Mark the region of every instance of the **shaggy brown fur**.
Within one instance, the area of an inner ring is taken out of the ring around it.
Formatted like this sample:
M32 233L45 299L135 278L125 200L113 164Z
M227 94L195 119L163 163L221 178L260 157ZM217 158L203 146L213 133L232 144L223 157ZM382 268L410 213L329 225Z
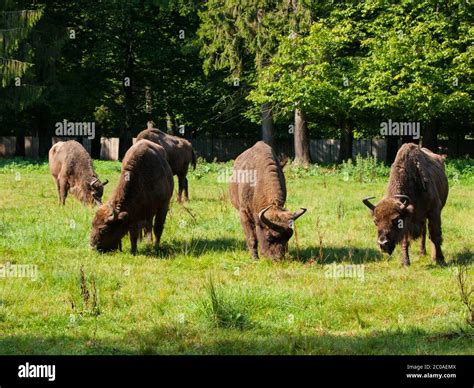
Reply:
M188 172L189 164L192 164L194 169L196 168L196 156L192 147L191 143L187 140L176 136L172 136L165 133L154 127L154 122L148 122L148 129L144 130L137 135L137 140L146 139L162 146L165 150L167 154L167 159L170 165L173 175L177 175L178 179L178 202L182 202L182 193L184 190L184 200L188 201L189 197L188 190L188 181L186 177Z
M444 168L444 156L437 155L425 148L421 148L415 144L404 144L400 149L391 168L389 183L384 197L374 206L366 198L364 202L371 210L378 232L378 244L382 250L391 254L397 243L401 243L403 255L402 263L406 265L410 264L408 249L410 241L421 237L421 253L425 254L426 219L428 222L429 235L432 242L431 258L438 264L444 264L444 258L441 248L442 241L441 218L441 212L446 202L448 194L448 182Z
M99 179L93 168L92 160L87 152L81 144L76 141L72 140L65 142L59 142L53 145L49 152L49 164L50 170L56 184L60 204L64 205L68 192L84 203L89 204L95 203L100 205L103 192L103 187L108 183L107 179L103 184Z
M130 235L132 254L137 252L137 240L143 223L151 225L154 217L153 229L155 236L155 248L159 244L170 202L173 191L173 177L171 169L166 159L166 152L162 147L147 140L141 140L131 147L127 152L122 162L122 169L119 182L109 201L98 209L92 224L91 240L91 246L100 251L118 250L122 239L129 231Z
M258 258L258 245L263 256L279 259L284 256L288 248L288 241L293 233L293 222L307 210L301 209L293 213L284 208L286 197L286 189L285 178L280 163L271 147L260 141L237 157L234 164L234 169L229 188L230 198L234 207L239 210L241 223L246 237L248 249L254 259Z

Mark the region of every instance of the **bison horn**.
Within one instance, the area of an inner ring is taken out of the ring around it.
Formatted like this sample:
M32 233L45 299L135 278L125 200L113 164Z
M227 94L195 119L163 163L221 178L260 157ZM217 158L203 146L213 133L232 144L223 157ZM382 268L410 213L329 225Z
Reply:
M89 186L92 188L97 181L98 183L99 179L97 178L93 179L95 180L91 180L93 181L89 183Z
M411 201L409 197L410 196L399 194L393 196L396 198L400 198L403 206L404 209Z
M294 212L291 218L292 220L296 220L297 219L304 214L307 210L306 208L300 208L300 209Z
M370 201L370 200L376 198L372 196L373 197L367 197L363 199L363 203L372 211L376 208L375 207Z
M270 228L273 229L279 229L282 227L279 225L274 223L268 219L265 215L265 213L274 205L269 205L271 206L268 206L259 212L258 217L260 221L261 221Z
M107 179L101 184L104 186L108 184L109 182L109 180Z

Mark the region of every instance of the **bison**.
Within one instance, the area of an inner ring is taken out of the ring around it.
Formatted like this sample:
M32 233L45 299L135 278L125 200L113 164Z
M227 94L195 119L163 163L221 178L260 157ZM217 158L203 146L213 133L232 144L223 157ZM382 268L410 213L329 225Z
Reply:
M374 222L377 227L378 245L382 251L390 254L394 251L396 244L401 243L403 260L402 265L410 265L409 252L409 245L410 241L421 237L421 253L425 254L426 219L428 222L429 236L432 242L431 257L434 262L441 265L445 263L441 247L442 241L441 218L441 212L447 200L448 192L448 182L444 167L444 156L437 155L425 148L421 148L417 145L410 143L401 147L391 168L388 186L384 197L374 206L370 201L373 197L363 199L363 203L370 209Z
M175 136L169 135L154 127L154 123L151 121L148 122L148 128L140 132L137 137L137 141L144 139L146 139L162 146L165 150L167 155L167 159L171 168L173 175L177 175L178 179L178 192L177 201L182 202L182 193L184 190L184 200L188 201L189 197L187 176L189 164L192 164L193 168L196 169L196 156L191 144L188 140Z
M60 204L64 205L67 195L69 191L77 198L84 203L100 205L103 194L104 186L109 182L106 180L102 183L99 179L93 168L92 160L88 153L82 145L76 141L73 140L64 142L61 141L53 145L49 152L49 167L56 184Z
M286 254L288 247L288 242L293 233L293 222L299 217L305 213L306 209L302 208L295 212L290 212L284 208L286 197L286 189L285 178L279 161L270 146L260 141L237 157L234 164L233 174L230 179L229 193L232 204L239 211L240 219L246 237L248 249L254 259L258 259L258 246L262 255L274 259L280 259Z
M131 244L131 250L134 255L137 250L137 241L143 224L151 225L154 217L153 231L155 236L155 247L158 247L169 207L170 200L173 192L173 177L171 169L166 159L166 151L160 146L147 140L141 140L131 147L124 156L119 182L109 201L98 209L92 223L92 229L90 239L91 246L97 250L103 252L115 250L121 246L121 240L129 231Z

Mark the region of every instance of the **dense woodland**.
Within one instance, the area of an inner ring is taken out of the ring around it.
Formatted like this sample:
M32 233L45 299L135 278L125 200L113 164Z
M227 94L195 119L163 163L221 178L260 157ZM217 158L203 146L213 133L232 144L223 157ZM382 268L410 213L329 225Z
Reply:
M17 153L21 156L24 136L39 136L41 150L49 148L55 122L64 120L97 123L96 146L100 136L121 137L121 156L151 118L161 129L190 138L214 137L263 139L270 144L279 139L294 138L296 162L310 163L308 138L335 138L341 140L340 161L350 158L353 139L379 137L381 121L421 122L423 145L435 150L440 138L460 141L473 137L473 7L467 0L343 1L284 0L212 0L195 2L183 0L93 0L69 1L56 0L34 1L0 0L0 136L17 135ZM398 137L388 137L388 148L396 151Z

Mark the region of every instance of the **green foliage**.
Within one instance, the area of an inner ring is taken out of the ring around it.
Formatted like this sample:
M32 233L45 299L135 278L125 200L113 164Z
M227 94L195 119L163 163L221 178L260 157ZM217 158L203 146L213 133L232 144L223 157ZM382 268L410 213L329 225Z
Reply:
M388 177L389 173L389 168L382 163L377 161L377 159L373 156L362 157L359 153L355 159L354 164L352 160L344 161L343 162L340 167L340 172L347 181L351 178L361 183L368 182L372 182L379 179Z
M260 69L249 97L256 107L265 102L273 104L277 116L287 119L289 113L297 105L305 110L309 120L332 122L332 126L339 126L347 119L356 125L356 135L371 136L378 134L378 124L388 117L394 119L420 121L426 124L436 120L443 122L443 133L464 132L469 128L473 113L472 64L472 30L469 7L465 1L456 1L448 6L435 5L433 1L409 1L399 5L383 2L341 2L326 14L318 14L307 36L283 36L269 66Z
M447 159L445 163L446 167L446 173L448 177L452 182L450 183L456 183L460 179L467 179L474 180L474 159L464 158L466 159Z

